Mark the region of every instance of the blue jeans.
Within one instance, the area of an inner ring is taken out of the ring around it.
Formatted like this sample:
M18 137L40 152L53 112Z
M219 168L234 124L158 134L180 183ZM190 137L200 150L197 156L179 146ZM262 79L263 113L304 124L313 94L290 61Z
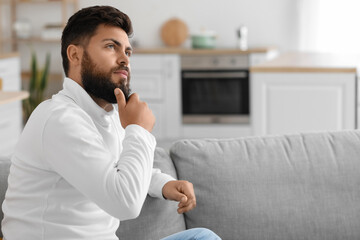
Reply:
M194 229L190 229L180 232L174 234L169 236L162 239L160 240L221 240L221 238L213 232L211 230L204 228L192 228Z

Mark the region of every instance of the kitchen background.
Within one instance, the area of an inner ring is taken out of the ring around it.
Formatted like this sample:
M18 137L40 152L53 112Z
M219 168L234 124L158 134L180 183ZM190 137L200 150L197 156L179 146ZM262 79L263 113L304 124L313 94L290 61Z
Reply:
M79 0L79 6L80 8L98 4L115 6L129 15L133 21L134 29L134 35L132 40L137 42L139 47L155 47L164 46L160 36L160 30L163 23L171 18L177 17L183 20L187 25L190 33L196 33L203 29L215 31L217 35L217 47L225 47L229 48L236 47L237 41L236 29L242 24L248 27L248 40L249 46L275 46L282 50L290 50L297 49L299 45L298 26L299 1L279 0L270 1L262 0L226 0L222 1L206 0L198 0L194 1L190 0L177 1L159 0L149 0L145 1L137 0L128 1L116 0L105 0L101 1L89 0ZM39 35L44 24L57 23L61 20L61 11L59 11L59 4L28 4L22 3L18 8L17 16L21 20L29 21L32 27L32 35ZM52 44L47 44L41 43L41 47L45 53L50 50L52 55L51 70L61 72L61 60L59 56L59 49ZM20 49L23 54L24 58L29 58L29 46L26 44L21 44ZM23 60L22 63L22 69L29 69L28 61ZM189 46L190 39L184 43L184 46ZM45 55L39 52L39 57Z
M120 0L66 0L70 3L66 7L68 18L74 10L74 4L79 8L95 5L111 5L128 14L132 20L134 29L134 34L131 40L135 49L156 49L165 46L161 38L161 28L165 22L174 17L178 18L186 23L190 35L205 30L216 32L216 49L236 49L238 45L236 31L242 25L247 27L248 31L247 40L249 49L275 47L280 54L288 52L318 52L360 54L360 24L357 11L360 7L360 2L356 0L240 0L225 0L221 1L207 0L184 0L180 1L158 0L149 0L145 1L137 0L128 1ZM181 128L179 111L173 114L166 107L170 108L176 103L179 108L181 104L179 99L180 89L180 68L172 68L179 76L171 78L177 84L170 87L165 84L159 93L163 97L155 96L154 109L164 116L162 134L164 136L180 134L184 137L191 136L217 136L218 132L227 137L253 134L250 124L235 127L231 125L224 125L220 128L216 126L190 125ZM17 0L15 23L26 24L31 27L29 31L30 37L42 36L45 26L60 25L65 11L61 11L61 1L49 0L33 0L29 2L25 0ZM25 73L29 72L30 66L31 51L36 50L40 66L44 65L46 53L51 52L51 76L49 88L50 94L61 88L63 76L59 41L22 41L18 39L16 43L21 59L21 71ZM6 3L11 0L4 0L0 11L2 35L0 38L6 39L13 27L10 15L11 11ZM160 64L166 62L179 63L176 57L167 59L157 55L159 71L167 66ZM162 74L157 80L166 82L168 72L157 72ZM187 49L191 47L191 41L190 37L180 46ZM177 121L168 121L167 116L176 117ZM155 60L151 56L148 62ZM175 139L165 139L163 141L171 141ZM177 93L173 90L177 85ZM145 68L144 73L150 70ZM143 62L142 67L148 63Z
M175 17L179 18L187 24L190 34L197 33L202 30L211 30L217 33L217 47L233 48L237 46L237 38L236 31L242 24L248 28L248 47L269 46L275 46L281 51L303 50L333 52L360 52L360 30L357 10L360 6L360 2L355 0L275 0L271 1L263 0L225 0L220 2L212 0L185 0L181 1L151 0L144 1L138 0L127 1L119 0L105 0L101 1L89 0L79 0L78 4L80 8L98 4L115 6L129 15L133 21L134 29L134 35L132 40L136 42L138 47L155 47L164 46L160 36L161 26L169 19ZM31 26L31 34L35 36L40 34L45 24L59 24L62 14L59 10L59 3L43 4L40 0L38 4L30 4L22 3L17 8L17 20L28 22ZM41 44L31 43L35 47L42 46L39 55L40 61L45 61L44 52L50 51L52 56L51 66L52 72L62 72L59 50L56 45L42 42ZM31 47L27 43L18 45L23 57L22 68L27 71L29 67L28 60ZM5 7L0 14L4 17L2 29L10 28L7 16L9 12ZM190 46L190 38L182 45L186 47ZM70 5L68 11L72 11Z

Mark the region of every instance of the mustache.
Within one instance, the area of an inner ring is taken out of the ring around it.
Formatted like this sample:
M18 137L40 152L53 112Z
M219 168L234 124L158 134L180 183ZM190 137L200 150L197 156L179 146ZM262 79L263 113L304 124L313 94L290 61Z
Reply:
M131 89L125 86L121 86L119 87L120 89L123 93L125 97L125 101L128 102L129 99L131 94ZM111 71L111 72L115 72L120 70L124 70L128 72L129 78L130 76L129 68L128 67L124 65L120 65L120 66L112 68Z
M125 71L129 72L129 68L126 66L122 65L122 66L115 67L112 69L110 70L113 72L121 70L125 70Z

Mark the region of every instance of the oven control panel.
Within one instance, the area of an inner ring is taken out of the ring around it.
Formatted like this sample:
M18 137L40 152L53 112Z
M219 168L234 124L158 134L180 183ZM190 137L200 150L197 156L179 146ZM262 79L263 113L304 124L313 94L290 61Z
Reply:
M220 69L249 69L249 55L208 55L204 56L198 55L194 56L190 55L181 56L181 70L204 70L209 69L213 70Z

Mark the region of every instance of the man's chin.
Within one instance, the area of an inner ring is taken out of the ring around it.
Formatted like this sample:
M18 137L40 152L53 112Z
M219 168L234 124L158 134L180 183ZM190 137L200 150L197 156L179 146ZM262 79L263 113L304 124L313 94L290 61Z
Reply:
M116 104L117 102L117 100L115 96L114 98L110 98L104 99L104 98L102 99L109 103L112 104Z

